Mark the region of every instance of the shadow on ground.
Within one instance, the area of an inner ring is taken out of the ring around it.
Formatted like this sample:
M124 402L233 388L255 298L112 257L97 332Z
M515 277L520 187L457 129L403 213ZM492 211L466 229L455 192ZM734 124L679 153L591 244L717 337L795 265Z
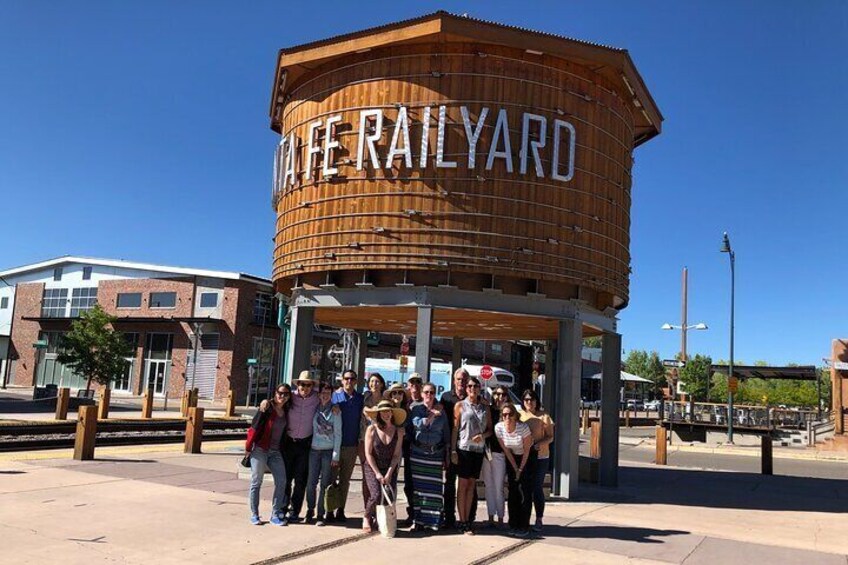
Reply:
M845 513L848 508L848 481L843 480L789 476L769 476L753 473L642 467L621 467L619 471L619 489L608 489L589 484L581 484L579 500L589 502L603 502L633 504L659 504L683 506L753 510Z

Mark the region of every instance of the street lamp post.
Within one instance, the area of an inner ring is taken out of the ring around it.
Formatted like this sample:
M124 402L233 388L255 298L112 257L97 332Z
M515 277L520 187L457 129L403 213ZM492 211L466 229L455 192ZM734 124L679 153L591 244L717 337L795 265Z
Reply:
M734 377L733 369L734 357L734 312L735 290L735 253L732 249L730 241L727 232L724 232L721 252L729 254L731 273L731 300L730 323L730 349L728 377L728 443L733 444L733 410L734 394L731 386L731 382Z

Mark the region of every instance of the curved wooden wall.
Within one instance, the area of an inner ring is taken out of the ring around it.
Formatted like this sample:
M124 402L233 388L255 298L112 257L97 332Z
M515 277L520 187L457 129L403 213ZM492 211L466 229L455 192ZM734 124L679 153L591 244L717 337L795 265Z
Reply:
M305 143L309 122L339 113L348 126L337 131L342 147L337 153L338 178L297 181L299 185L278 197L273 277L279 289L286 290L294 284L345 284L368 279L376 284L406 281L424 284L448 284L471 289L495 286L506 292L541 292L549 297L585 299L597 307L623 307L628 301L630 197L634 121L629 98L592 70L574 62L499 46L462 43L436 43L395 47L352 55L315 69L289 88L291 96L283 109L283 135L293 132ZM522 113L527 111L547 117L549 130L554 119L568 120L576 129L575 176L568 182L536 177L531 166L525 176L518 173ZM355 169L360 110L383 107L384 117L380 154L386 156L399 103L408 106L414 167L408 170L399 157L391 170ZM499 158L491 171L484 170L498 109L508 109L515 171L509 174ZM474 124L483 105L491 109L478 145L475 170L466 168L468 147L459 106L468 106ZM456 169L435 168L438 105L447 105L445 159L459 161ZM430 153L426 169L418 167L423 106L431 106Z

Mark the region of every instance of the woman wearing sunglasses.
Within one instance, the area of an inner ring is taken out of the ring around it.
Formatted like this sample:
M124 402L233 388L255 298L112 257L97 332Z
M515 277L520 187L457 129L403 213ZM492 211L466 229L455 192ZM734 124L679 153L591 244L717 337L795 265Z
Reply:
M549 468L550 446L554 437L554 423L550 416L543 410L537 394L533 389L527 389L522 396L522 409L520 415L521 421L529 425L533 441L533 449L537 456L537 464L533 487L533 500L536 516L534 531L541 531L545 505L545 500L543 487L545 478Z
M496 516L498 527L502 526L505 510L504 490L503 486L506 473L506 460L499 441L493 434L487 441L490 454L484 458L481 471L481 476L485 485L485 491L488 514L488 527L494 527ZM510 402L508 390L505 386L499 385L492 390L492 404L490 408L491 419L494 425L501 421L501 408Z
M251 470L251 480L249 492L249 505L251 513L251 523L255 525L262 524L259 514L259 495L266 467L271 471L274 482L273 506L270 520L272 524L285 526L287 522L284 512L286 473L282 455L282 445L287 422L287 413L292 389L286 384L281 384L277 388L272 399L262 401L248 430L245 451L250 456Z
M519 421L517 411L512 404L504 404L501 409L501 421L495 427L495 433L501 446L507 462L507 473L509 480L508 505L510 536L525 538L529 536L529 524L532 505L533 483L535 473L536 455L532 448L533 442L529 426L525 423Z
M451 439L451 461L457 468L458 481L457 498L458 528L467 535L474 535L473 524L470 518L473 498L476 487L476 482L480 475L484 455L486 439L491 436L492 430L488 406L482 401L480 381L475 377L470 377L466 384L466 397L454 406L454 423Z

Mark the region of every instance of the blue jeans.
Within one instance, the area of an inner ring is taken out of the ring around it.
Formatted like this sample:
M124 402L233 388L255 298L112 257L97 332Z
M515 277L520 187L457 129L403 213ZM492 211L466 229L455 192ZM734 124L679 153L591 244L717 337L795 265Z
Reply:
M286 473L281 452L277 449L265 450L255 445L250 455L251 469L251 480L249 492L249 502L251 514L255 516L259 516L259 495L266 467L271 471L274 480L273 509L272 516L281 513L284 507L285 499Z
M308 475L306 496L307 500L307 512L312 514L316 507L316 489L318 485L320 476L320 491L317 512L317 516L320 520L325 514L325 509L324 498L326 489L332 482L333 478L333 474L331 466L333 451L332 449L318 450L313 449L310 453L309 458L309 471Z
M543 459L538 459L534 481L533 496L533 500L536 516L537 519L541 519L544 514L545 504L544 487L544 480L548 472L550 459L548 457Z

